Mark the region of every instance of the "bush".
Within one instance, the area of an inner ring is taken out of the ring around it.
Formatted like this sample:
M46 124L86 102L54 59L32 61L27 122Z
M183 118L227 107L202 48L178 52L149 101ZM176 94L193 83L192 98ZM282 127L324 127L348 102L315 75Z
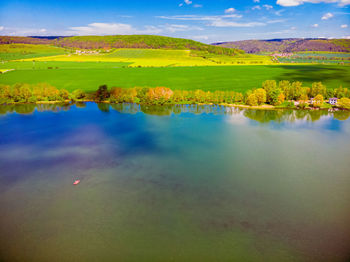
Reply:
M320 95L315 96L313 100L313 106L316 107L321 107L322 104L323 106L324 100L323 96L319 94Z
M275 88L269 92L269 100L270 104L275 105L279 105L283 103L285 98L283 92L282 94L282 90L278 88Z
M96 92L95 97L96 100L100 102L103 101L107 100L110 96L110 93L109 93L107 85L101 85Z
M170 101L170 100L174 93L171 89L163 87L158 87L154 88L151 88L148 90L147 97L148 102L155 104L163 104Z
M337 107L348 109L350 109L350 99L348 98L344 98L346 97L339 99L337 105L339 106Z
M72 94L74 99L78 99L76 100L82 99L86 97L86 95L84 91L80 89L76 89L78 90L74 90Z
M329 109L333 108L332 105L329 104L324 102L320 107L322 109Z
M293 109L297 107L295 106L293 101L285 101L278 106L278 107L283 108L289 108Z
M61 99L62 100L68 100L70 95L68 91L64 89L62 89L59 91L59 95Z
M254 95L256 96L257 102L260 105L266 102L266 91L264 89L260 88L254 91Z
M247 105L253 106L257 106L258 104L258 100L255 94L250 94L247 99L246 102Z

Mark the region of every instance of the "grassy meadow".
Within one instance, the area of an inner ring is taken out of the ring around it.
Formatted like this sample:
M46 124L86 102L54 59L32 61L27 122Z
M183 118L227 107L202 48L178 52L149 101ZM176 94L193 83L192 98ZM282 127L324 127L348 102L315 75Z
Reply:
M268 79L280 80L301 81L306 85L311 85L312 82L321 81L329 88L336 88L340 86L348 87L350 83L350 67L345 66L317 65L249 65L223 66L212 66L151 68L126 68L124 64L105 62L98 63L88 62L81 63L75 62L35 62L34 70L32 62L17 62L19 66L14 70L0 75L0 84L13 84L19 82L34 84L35 83L46 82L58 88L64 88L70 91L77 89L82 89L86 91L95 91L99 85L104 84L126 88L138 86L143 87L149 87L164 86L173 89L191 90L200 89L209 91L222 90L230 90L241 92L261 86L262 82ZM16 68L14 63L12 68ZM4 66L8 69L8 64Z
M63 48L59 47L52 46L46 45L21 44L3 44L1 45L0 46L0 61L7 61L21 59L30 59L34 58L52 56L66 54L67 50Z

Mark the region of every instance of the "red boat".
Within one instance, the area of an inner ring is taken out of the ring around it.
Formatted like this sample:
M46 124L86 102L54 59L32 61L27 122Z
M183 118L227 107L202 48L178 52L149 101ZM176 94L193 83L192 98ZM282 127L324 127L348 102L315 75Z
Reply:
M80 180L76 180L73 184L74 185L78 185L80 182Z

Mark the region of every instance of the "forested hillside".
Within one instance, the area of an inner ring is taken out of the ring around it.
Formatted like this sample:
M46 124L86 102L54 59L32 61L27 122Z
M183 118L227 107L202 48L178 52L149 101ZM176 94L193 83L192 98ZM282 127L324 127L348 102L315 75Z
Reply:
M22 43L31 44L45 44L71 48L88 49L101 49L124 48L162 49L185 50L191 50L206 51L210 53L216 54L235 55L244 53L243 51L233 48L234 49L217 46L209 45L191 40L186 39L147 35L115 35L111 36L84 36L62 37L55 39L51 39L28 37L14 37L0 36L0 44Z
M239 49L243 50L248 53L280 52L290 52L313 51L342 52L350 52L350 39L273 39L271 40L248 40L231 42L215 43L212 45L224 47Z

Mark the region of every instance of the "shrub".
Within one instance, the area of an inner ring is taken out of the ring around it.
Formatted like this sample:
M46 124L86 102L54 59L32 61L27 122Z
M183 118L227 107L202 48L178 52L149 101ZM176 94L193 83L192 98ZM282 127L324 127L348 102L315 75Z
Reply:
M86 96L85 92L83 90L79 89L75 90L74 90L72 94L73 96L73 98L78 99L84 99Z
M173 95L174 94L172 90L168 88L162 87L157 87L155 88L151 88L148 90L147 97L148 101L155 104L163 104L167 102L169 102L170 99Z
M313 98L314 97L318 95L322 95L324 98L326 95L326 87L320 82L314 82L312 85L310 92L310 94Z
M350 109L350 99L348 98L344 98L346 97L339 99L337 105L341 108Z
M0 103L7 103L11 102L11 93L10 86L6 85L0 85Z
M66 90L65 89L62 89L59 91L59 95L62 100L68 100L69 98L69 92Z
M333 106L329 104L324 102L320 107L322 109L331 109L332 107Z
M257 102L259 105L265 103L266 101L266 91L264 89L260 88L254 91L254 95L256 96Z
M281 89L277 88L275 89L273 89L269 94L270 104L275 105L279 105L284 102L284 98L285 98L283 94Z
M320 95L315 96L313 102L313 106L316 107L321 107L322 104L323 106L324 100L323 96L319 94Z
M253 106L257 106L258 104L258 100L255 94L250 94L247 99L246 102L247 105Z
M293 101L285 101L278 106L278 107L283 108L296 108Z
M103 101L104 101L110 97L110 94L108 90L107 85L101 85L96 92L95 97L96 100L100 102Z

